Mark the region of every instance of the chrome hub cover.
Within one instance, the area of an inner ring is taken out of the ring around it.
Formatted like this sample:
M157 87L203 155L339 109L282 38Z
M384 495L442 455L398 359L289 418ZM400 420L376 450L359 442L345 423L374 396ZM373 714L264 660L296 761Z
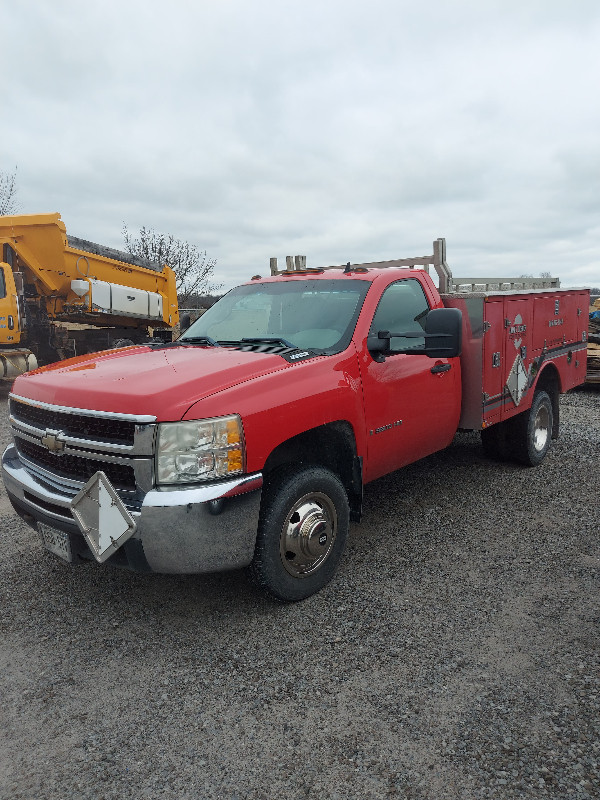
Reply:
M314 572L323 564L330 554L335 540L337 528L337 517L335 508L330 498L323 494L314 492L301 498L296 502L288 515L284 524L280 540L280 555L286 571L295 577L304 577Z
M536 415L534 426L534 431L533 442L535 450L539 452L543 450L547 442L550 435L550 422L548 410L545 406L540 406Z

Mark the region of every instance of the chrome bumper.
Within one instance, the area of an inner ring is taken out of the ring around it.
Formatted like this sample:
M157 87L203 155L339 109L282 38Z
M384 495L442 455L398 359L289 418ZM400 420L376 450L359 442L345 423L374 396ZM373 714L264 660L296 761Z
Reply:
M118 558L112 557L111 562L137 570L176 574L214 572L247 566L253 559L261 500L262 474L255 474L201 487L156 489L146 492L140 510L129 510L137 525L136 532L122 547ZM69 533L75 543L74 551L85 556L89 550L70 510L71 496L38 479L25 469L14 446L10 445L2 455L2 475L7 493L18 513L33 527L38 521Z

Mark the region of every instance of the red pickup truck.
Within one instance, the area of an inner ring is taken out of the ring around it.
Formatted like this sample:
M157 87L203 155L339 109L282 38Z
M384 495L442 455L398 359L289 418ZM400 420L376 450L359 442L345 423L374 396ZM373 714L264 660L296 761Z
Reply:
M254 579L272 596L284 601L300 600L316 592L331 579L342 557L350 520L360 520L363 485L449 445L458 429L480 430L486 454L537 466L558 434L559 394L585 381L588 291L559 289L557 281L526 288L526 281L453 279L445 263L444 240L439 239L431 256L338 268L307 269L302 266L256 278L228 293L174 342L134 346L70 359L17 377L9 399L14 442L4 452L1 472L14 509L38 531L46 548L70 563L86 557L136 570L169 573L201 573L249 566ZM427 271L432 264L441 278L439 291Z

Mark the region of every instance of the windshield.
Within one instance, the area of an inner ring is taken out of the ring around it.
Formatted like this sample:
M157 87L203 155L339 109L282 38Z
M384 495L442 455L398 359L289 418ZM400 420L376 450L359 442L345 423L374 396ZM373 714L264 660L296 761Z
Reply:
M179 338L181 342L206 339L205 343L236 344L248 339L274 341L289 346L318 351L339 352L349 344L364 297L370 285L368 281L352 280L346 284L339 280L295 280L239 286L232 290L207 311Z

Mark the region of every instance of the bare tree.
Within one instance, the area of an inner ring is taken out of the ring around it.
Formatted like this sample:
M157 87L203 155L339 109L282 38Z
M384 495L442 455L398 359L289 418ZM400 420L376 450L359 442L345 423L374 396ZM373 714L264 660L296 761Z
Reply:
M550 271L543 271L539 273L539 277L543 279L549 279L553 277ZM534 278L534 275L531 273L527 274L522 274L518 277L525 278Z
M208 294L220 288L222 284L213 284L212 280L216 259L208 257L206 251L200 251L196 246L176 238L171 234L160 233L151 228L142 227L139 232L139 237L135 238L124 223L122 231L126 249L131 254L163 265L167 265L175 271L179 305L184 308L192 297L201 294Z
M18 205L16 197L17 193L16 178L16 168L14 173L0 172L0 216L15 214L18 210Z

